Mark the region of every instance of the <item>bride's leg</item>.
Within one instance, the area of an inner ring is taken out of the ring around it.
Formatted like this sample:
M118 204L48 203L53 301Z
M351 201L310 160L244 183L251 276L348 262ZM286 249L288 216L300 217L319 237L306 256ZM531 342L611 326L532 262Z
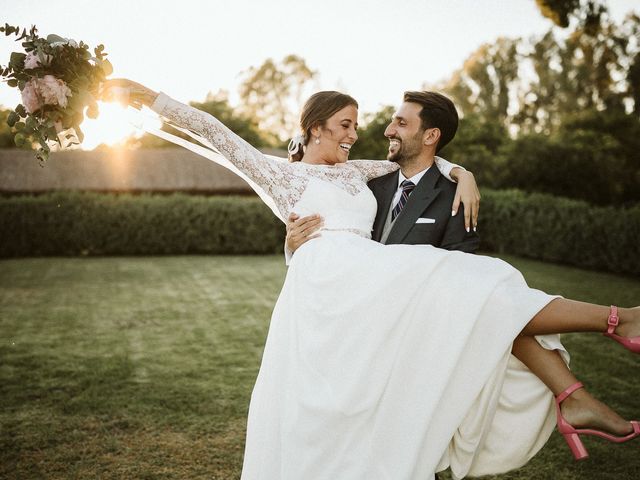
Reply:
M557 351L544 349L532 336L520 335L514 340L512 353L534 373L556 396L570 386L578 381L569 369ZM601 429L617 435L625 435L632 432L633 428L630 424L604 404L593 397L583 388L574 393L561 403L561 411L566 420L575 427L587 427Z
M603 332L607 330L607 321L610 311L610 307L596 305L588 303L565 299L555 299L539 312L525 327L522 332L525 335L538 335L575 332ZM624 337L632 337L640 335L640 307L634 308L619 308L618 313L621 322L615 333Z

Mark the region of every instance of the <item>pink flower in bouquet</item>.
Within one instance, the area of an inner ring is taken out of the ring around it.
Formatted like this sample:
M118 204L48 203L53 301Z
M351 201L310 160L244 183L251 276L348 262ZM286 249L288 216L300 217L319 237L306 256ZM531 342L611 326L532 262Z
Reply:
M27 55L24 63L24 67L28 69L32 69L38 67L40 63L38 57L33 52L29 52Z
M32 113L36 111L41 108L42 102L37 89L36 79L32 79L27 82L21 92L22 102L25 108L28 113Z
M24 69L31 69L36 68L42 65L38 55L32 51L27 54L24 65ZM51 60L51 55L45 55L44 57L45 61L44 65L48 65Z
M52 105L58 105L63 108L66 108L68 104L68 98L71 94L71 91L63 81L51 75L46 75L41 79L34 78L28 81L21 92L23 104L28 113L33 113L39 109L45 104Z
M71 95L71 91L63 81L51 75L45 75L42 79L38 80L38 89L40 94L43 99L45 104L55 105L57 104L63 108L67 108L68 101L67 97Z

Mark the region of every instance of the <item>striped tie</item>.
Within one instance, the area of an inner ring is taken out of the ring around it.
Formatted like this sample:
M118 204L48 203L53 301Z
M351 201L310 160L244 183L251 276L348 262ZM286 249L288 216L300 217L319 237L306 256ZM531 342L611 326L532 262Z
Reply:
M401 181L400 187L402 188L402 193L400 198L398 202L395 206L392 211L392 221L394 221L403 208L407 202L410 194L415 187L414 183L408 180Z

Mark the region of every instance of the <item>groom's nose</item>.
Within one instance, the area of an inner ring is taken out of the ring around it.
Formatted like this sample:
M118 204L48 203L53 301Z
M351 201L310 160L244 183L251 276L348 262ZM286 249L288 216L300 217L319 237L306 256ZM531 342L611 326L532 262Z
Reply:
M395 133L394 129L392 124L389 124L386 128L384 132L385 137L392 137Z

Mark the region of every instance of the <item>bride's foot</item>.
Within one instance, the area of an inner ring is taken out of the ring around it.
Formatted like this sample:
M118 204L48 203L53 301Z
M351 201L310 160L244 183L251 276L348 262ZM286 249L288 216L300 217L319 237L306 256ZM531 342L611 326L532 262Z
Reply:
M584 389L579 389L561 403L561 412L566 421L576 429L587 428L601 430L619 436L623 436L633 432L633 427L631 423L625 420L603 403L593 397Z
M622 337L629 338L640 336L640 307L636 307L634 308L619 308L619 314L620 322L615 332Z

